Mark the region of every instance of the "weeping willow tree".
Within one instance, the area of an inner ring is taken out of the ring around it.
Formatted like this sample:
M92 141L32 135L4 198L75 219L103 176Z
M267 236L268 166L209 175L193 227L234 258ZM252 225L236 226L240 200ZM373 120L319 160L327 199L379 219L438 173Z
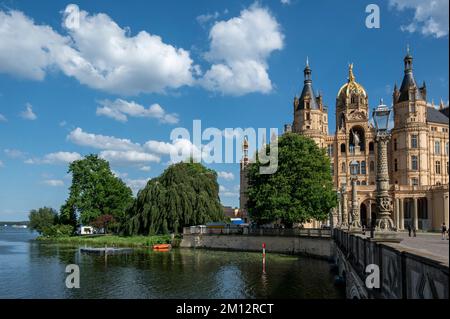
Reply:
M124 226L124 233L131 235L138 234L151 235L161 233L178 232L185 226L203 224L212 221L219 221L224 219L222 208L219 198L219 189L216 172L206 168L198 163L183 163L173 164L165 170L162 175L149 181L144 189L140 190L133 204L128 210L128 221Z

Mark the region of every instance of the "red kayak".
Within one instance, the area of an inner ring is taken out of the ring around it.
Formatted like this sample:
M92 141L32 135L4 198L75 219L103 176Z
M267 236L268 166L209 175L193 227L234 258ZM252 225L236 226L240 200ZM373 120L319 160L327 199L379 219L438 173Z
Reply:
M167 251L171 249L171 244L155 244L157 245L153 245L153 250L163 251Z

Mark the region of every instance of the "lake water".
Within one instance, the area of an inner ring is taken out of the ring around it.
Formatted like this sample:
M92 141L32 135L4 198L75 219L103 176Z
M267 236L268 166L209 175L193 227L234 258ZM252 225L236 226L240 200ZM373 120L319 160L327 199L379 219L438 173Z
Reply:
M136 250L132 253L103 256L80 253L78 247L35 242L36 234L27 230L0 226L0 298L180 298L184 299L195 298L344 298L343 292L334 286L329 262L305 257L268 254L266 262L266 274L262 270L261 253L225 252L206 250L174 249L170 252L154 252L147 250ZM66 274L65 267L69 264L78 264L80 269L80 289L68 289L65 285Z

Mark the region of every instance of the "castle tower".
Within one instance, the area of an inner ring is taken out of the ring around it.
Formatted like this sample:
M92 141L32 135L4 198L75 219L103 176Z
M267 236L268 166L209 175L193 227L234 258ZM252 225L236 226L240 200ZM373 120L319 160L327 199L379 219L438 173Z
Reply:
M369 122L369 113L368 96L366 91L362 85L357 82L353 70L353 64L349 64L347 83L343 84L338 92L336 100L336 142L335 147L336 151L334 155L335 165L335 172L337 172L337 179L334 184L338 187L350 184L350 162L355 161L359 164L358 173L358 183L362 185L375 185L375 151L374 142L375 134L374 129Z
M392 132L391 146L390 149L393 155L391 169L392 183L396 184L413 186L428 185L429 183L428 177L430 172L429 162L427 154L428 144L428 138L427 115L428 108L426 100L426 86L418 87L413 74L413 58L408 49L404 61L404 75L400 90L395 87L393 95L394 121L394 128Z
M293 105L294 107L294 119L292 129L293 132L305 135L312 138L320 147L325 147L324 142L328 133L327 110L323 105L321 94L317 98L312 87L311 70L307 59L304 71L304 84L303 89L299 97L295 97Z
M240 195L239 197L240 209L243 213L243 215L247 215L247 206L248 196L247 192L248 184L247 170L249 162L249 157L248 153L249 145L247 137L245 135L242 147L243 152L243 156L240 163Z

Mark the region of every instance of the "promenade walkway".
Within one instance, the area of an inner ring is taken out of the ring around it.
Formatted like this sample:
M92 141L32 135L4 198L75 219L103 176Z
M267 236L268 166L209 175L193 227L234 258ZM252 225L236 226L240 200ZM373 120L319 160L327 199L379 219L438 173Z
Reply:
M441 234L433 233L417 233L417 237L409 237L407 232L400 232L399 237L403 238L399 245L407 248L411 248L420 251L430 254L434 255L440 258L444 258L448 264L449 260L449 240L446 239L444 240L441 239Z

